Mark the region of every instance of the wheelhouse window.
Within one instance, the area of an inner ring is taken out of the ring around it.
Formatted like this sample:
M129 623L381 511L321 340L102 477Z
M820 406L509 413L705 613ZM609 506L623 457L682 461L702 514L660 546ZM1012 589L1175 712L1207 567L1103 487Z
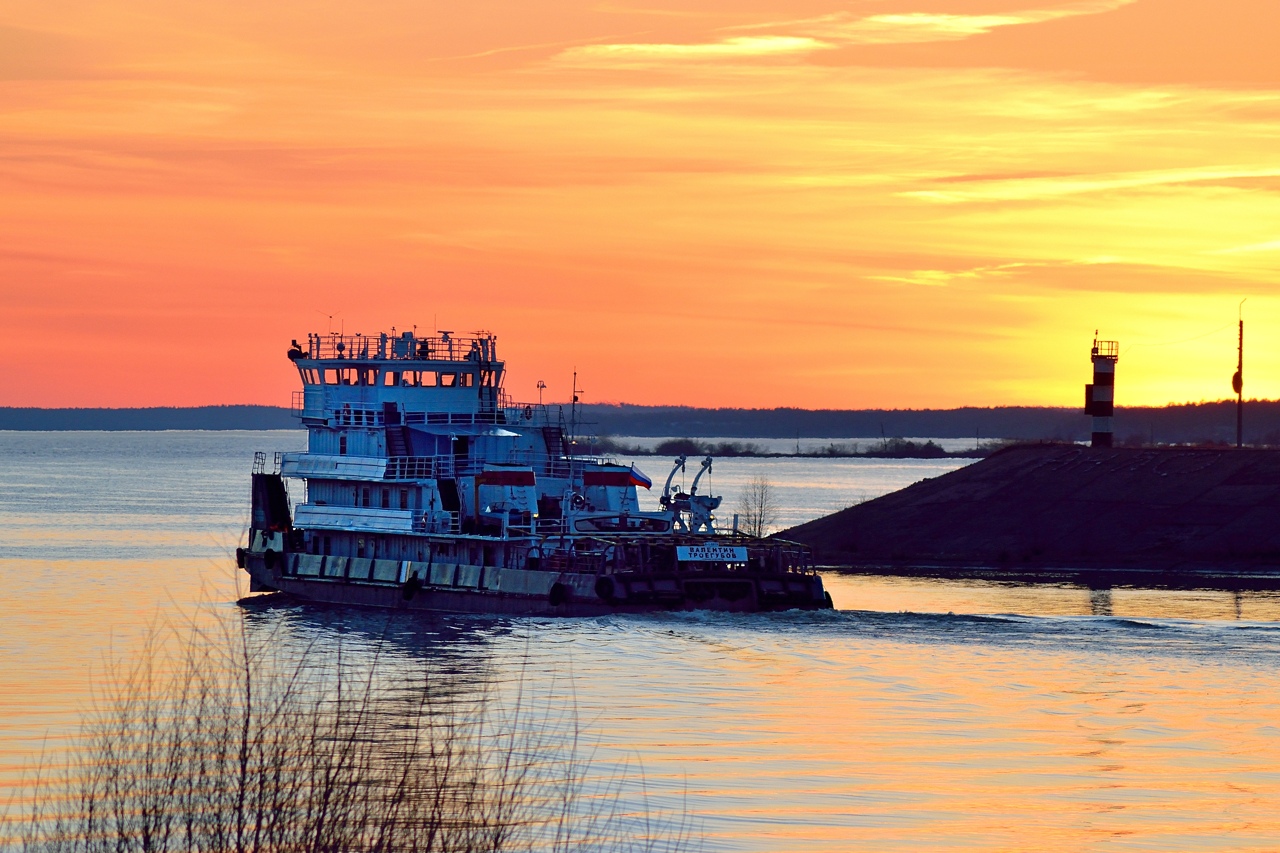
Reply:
M411 370L409 371L403 371L400 384L409 387L432 387L436 385L436 373L433 371L425 371Z

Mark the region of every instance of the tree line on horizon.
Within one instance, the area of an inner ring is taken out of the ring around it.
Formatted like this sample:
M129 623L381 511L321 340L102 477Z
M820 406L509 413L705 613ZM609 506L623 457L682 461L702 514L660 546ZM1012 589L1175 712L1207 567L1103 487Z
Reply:
M713 438L974 438L976 443L1002 439L1074 441L1088 439L1092 423L1080 408L1022 406L915 409L810 410L787 407L769 409L709 408L623 404L586 404L576 407L582 432L614 436ZM256 405L129 408L36 408L0 407L0 430L54 431L73 430L258 430L299 428L300 424L288 408ZM1235 400L1148 407L1116 407L1114 426L1117 443L1131 444L1235 442ZM1254 400L1245 404L1245 441L1252 444L1280 445L1280 401Z

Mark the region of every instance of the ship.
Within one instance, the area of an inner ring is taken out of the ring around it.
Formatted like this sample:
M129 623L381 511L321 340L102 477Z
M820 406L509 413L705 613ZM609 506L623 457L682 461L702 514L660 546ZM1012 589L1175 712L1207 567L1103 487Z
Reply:
M806 545L720 527L715 513L722 498L698 491L714 460L702 459L688 492L676 484L676 474L695 464L683 456L674 459L656 508L641 509L638 488L652 489L654 482L637 467L597 453L579 434L576 387L568 416L564 404L515 403L504 390L505 363L498 358L494 334L418 331L373 334L310 333L303 344L294 339L287 353L303 385L293 396L292 411L309 433L305 452L256 452L251 473L251 510L247 542L235 554L254 592L272 591L308 601L412 610L476 613L583 616L662 610L768 611L831 608L831 600Z

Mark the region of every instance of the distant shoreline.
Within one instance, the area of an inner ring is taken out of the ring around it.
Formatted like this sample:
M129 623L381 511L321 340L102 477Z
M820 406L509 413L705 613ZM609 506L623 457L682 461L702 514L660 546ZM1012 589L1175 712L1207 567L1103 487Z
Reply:
M831 441L886 442L901 436L972 440L976 446L996 440L1086 442L1091 432L1091 420L1078 408L1012 406L987 408L816 410L791 408L747 409L615 404L583 404L575 411L583 435L650 437L686 436L692 439L787 439L818 438ZM122 408L60 408L0 407L0 431L245 430L299 429L302 425L289 408L258 405L226 405L218 406ZM1117 445L1235 443L1235 401L1225 400L1155 407L1116 407L1114 426ZM1245 401L1245 442L1280 446L1280 401ZM567 406L563 407L566 421L572 416Z
M804 451L770 451L748 441L708 442L686 437L667 439L650 448L625 444L618 439L600 438L581 449L590 454L596 452L607 455L669 457L682 455L690 457L707 456L714 457L832 459L862 458L877 459L928 459L983 458L1007 445L1004 441L989 442L979 446L958 450L948 451L931 440L919 441L901 438L870 441L864 450L859 442L831 442L827 446Z
M121 409L99 408L69 408L51 409L0 407L0 431L133 431L208 430L214 431L299 429L301 424L287 408L267 406L232 405L227 406L125 408Z

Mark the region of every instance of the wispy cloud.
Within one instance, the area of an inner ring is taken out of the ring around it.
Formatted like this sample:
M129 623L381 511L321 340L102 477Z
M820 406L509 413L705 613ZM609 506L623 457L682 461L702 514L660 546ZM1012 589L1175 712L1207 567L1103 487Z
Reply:
M1104 175L1076 175L1061 177L1038 177L1022 179L999 179L988 181L969 181L963 189L905 191L900 195L942 203L1034 200L1089 193L1195 183L1211 183L1248 178L1273 177L1280 176L1280 166L1257 167L1217 167L1134 172Z
M959 40L982 34L1003 27L1041 23L1077 16L1105 13L1127 5L1134 0L1099 0L1070 4L1043 9L1033 9L994 14L973 15L921 12L859 16L845 12L807 19L752 25L741 29L766 29L781 32L808 35L834 45L910 43Z
M997 265L982 266L958 270L944 270L930 269L916 270L900 275L875 275L867 277L874 280L909 284L921 286L939 287L949 285L956 281L989 279L995 277L1007 276L1014 271L1041 264L1017 262Z
M1129 4L1135 0L1092 0L1048 8L978 15L920 12L863 16L845 12L809 18L730 27L722 32L754 32L762 35L735 35L711 41L688 43L622 43L573 47L561 53L559 59L570 64L621 63L649 63L665 61L699 61L800 55L854 45L895 44L962 40L1003 27L1035 24L1077 16L1105 13Z
M592 64L601 60L608 62L638 62L729 59L748 57L763 57L814 52L831 46L811 37L782 35L761 35L757 36L738 36L714 42L686 44L644 43L626 43L580 46L563 52L559 58L570 63L581 62Z
M1269 252L1280 252L1280 239L1275 240L1233 247L1217 250L1211 254L1221 254L1225 255L1234 254L1245 254Z

